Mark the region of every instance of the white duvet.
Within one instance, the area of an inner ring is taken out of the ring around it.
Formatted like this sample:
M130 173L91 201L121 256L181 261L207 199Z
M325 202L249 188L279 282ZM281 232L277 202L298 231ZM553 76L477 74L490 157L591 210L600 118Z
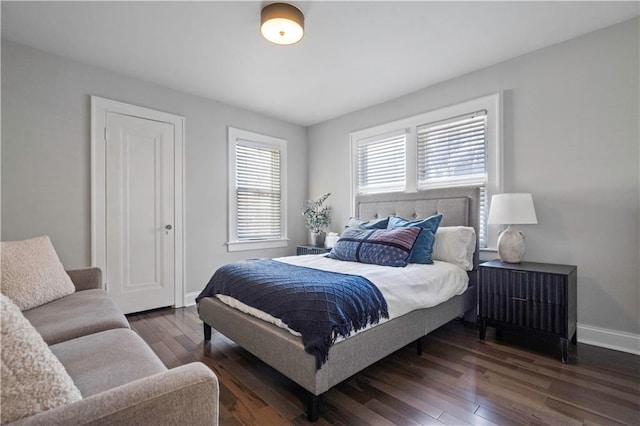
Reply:
M444 302L457 295L464 293L468 285L468 273L460 267L447 262L435 261L433 265L409 264L405 267L391 267L343 261L327 258L322 255L305 255L299 256L284 257L273 259L280 262L317 269L334 272L363 276L373 283L380 290L388 304L389 320L398 317L417 309L432 307ZM231 297L223 295L216 295L222 302L234 308L276 325L289 331L295 335L299 335L280 320L264 312L251 307Z

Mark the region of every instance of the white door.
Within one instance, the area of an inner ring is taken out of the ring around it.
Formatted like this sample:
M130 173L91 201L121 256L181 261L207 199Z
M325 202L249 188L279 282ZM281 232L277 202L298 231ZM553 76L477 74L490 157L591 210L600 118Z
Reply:
M175 305L175 250L174 213L175 209L174 188L174 124L106 111L105 160L106 284L106 290L125 313L137 312L154 308Z

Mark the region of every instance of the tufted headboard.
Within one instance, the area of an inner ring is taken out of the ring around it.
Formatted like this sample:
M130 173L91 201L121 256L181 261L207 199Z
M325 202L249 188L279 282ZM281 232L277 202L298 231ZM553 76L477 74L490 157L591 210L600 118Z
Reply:
M427 190L411 193L395 193L360 195L355 198L355 212L357 217L366 220L386 217L391 215L399 216L409 220L428 217L440 213L444 214L440 226L472 226L479 236L479 223L480 191L478 187L456 187ZM476 241L476 250L474 256L474 270L477 270L479 262L479 252L478 245Z

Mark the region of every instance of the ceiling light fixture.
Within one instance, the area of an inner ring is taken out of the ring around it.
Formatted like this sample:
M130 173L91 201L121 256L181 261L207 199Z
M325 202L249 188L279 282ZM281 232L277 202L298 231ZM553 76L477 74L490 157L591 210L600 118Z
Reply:
M301 10L294 5L286 3L272 3L263 8L261 14L261 31L263 36L268 40L276 44L287 45L299 42L304 37L304 16Z

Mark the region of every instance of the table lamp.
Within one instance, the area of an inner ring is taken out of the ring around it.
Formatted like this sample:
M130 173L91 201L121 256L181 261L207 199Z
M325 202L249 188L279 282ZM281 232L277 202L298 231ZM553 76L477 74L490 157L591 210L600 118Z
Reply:
M506 229L500 233L498 240L498 253L503 262L510 263L520 263L524 257L525 251L525 235L521 232L511 229L511 225L528 224L538 224L533 202L532 195L528 193L506 193L504 194L497 194L492 196L489 215L487 223L498 225L509 225Z

